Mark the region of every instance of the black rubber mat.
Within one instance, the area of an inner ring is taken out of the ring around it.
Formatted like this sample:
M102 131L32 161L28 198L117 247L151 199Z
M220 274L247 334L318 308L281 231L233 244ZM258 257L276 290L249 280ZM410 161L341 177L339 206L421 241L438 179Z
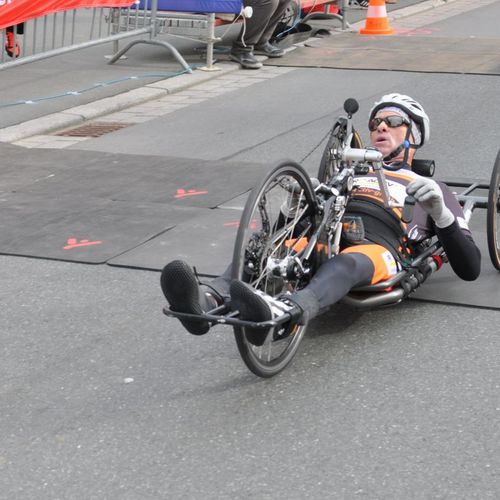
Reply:
M225 270L231 258L239 219L241 215L241 208L245 197L240 196L233 201L227 203L228 209L205 210L195 217L156 237L134 249L123 254L109 261L111 265L159 270L169 261L180 258L195 266L200 275L212 277L219 275ZM441 303L500 309L500 274L491 263L487 247L485 210L477 209L472 218L471 225L475 240L482 253L482 271L479 279L473 282L463 281L455 275L449 264L445 264L441 270L433 275L421 288L411 295L412 299Z
M199 275L215 277L222 274L231 262L234 244L241 214L241 210L224 209L205 209L197 216L154 238L138 247L110 260L107 264L119 266L161 270L165 264L175 259L181 259L196 267Z
M265 63L274 66L315 67L345 69L386 70L441 73L487 74L500 75L500 46L496 38L400 36L362 36L356 33L344 33L326 38L313 40L302 47L288 53L282 58L269 60Z
M480 277L476 281L470 282L463 281L455 275L449 264L445 265L436 273L419 289L411 297L415 299L434 302L496 309L500 309L500 274L493 266L490 259L487 246L486 224L485 220L486 210L478 209L473 215L470 226L473 232L474 239L481 251L482 256Z
M30 150L0 144L0 153L5 160L0 181L2 216L2 230L0 234L0 253L90 263L108 263L119 266L158 270L171 260L180 258L197 267L201 275L215 276L223 272L231 259L236 232L247 192L271 166L258 164L217 162L160 157L111 154L70 150ZM482 274L476 282L468 283L457 278L448 265L438 272L411 297L419 300L500 309L500 276L490 263L485 234L485 211L479 208L473 216L471 226L483 255Z
M215 207L247 192L271 166L260 164L191 160L166 157L125 155L71 150L26 149L0 143L0 153L4 159L0 181L2 216L2 230L0 234L0 253L91 263L103 263L202 213L202 209Z
M213 208L247 191L270 169L270 165L240 162L210 161L172 157L117 154L89 151L70 150L24 149L22 155L15 149L14 158L8 162L13 165L5 181L3 174L0 183L0 191L13 191L40 195L51 199L56 193L77 198L81 196L123 201L149 202L208 208ZM4 158L10 153L10 149L0 145L0 153Z
M30 194L17 193L2 199L2 230L0 234L0 253L5 254L90 263L105 263L111 258L139 245L153 237L199 214L202 209L191 207L176 207L152 203L115 201L102 199L67 196L48 197Z

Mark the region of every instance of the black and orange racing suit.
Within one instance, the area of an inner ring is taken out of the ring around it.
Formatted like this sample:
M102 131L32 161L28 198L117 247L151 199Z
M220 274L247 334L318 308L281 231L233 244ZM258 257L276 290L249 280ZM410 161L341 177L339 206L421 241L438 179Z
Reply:
M378 181L374 173L356 177L351 200L345 214L362 218L365 231L365 240L359 244L345 246L339 255L321 265L314 277L304 290L313 294L309 299L317 299L321 309L334 304L355 287L368 285L386 280L397 273L411 256L410 252L433 235L437 235L447 255L450 264L456 275L465 280L474 280L479 276L481 254L473 240L461 207L454 195L444 183L439 183L442 190L445 204L455 216L455 221L447 228L438 228L419 204L415 205L412 221L406 225L401 221L402 209L388 209L384 207L383 200ZM419 176L409 169L401 169L394 171L384 169L390 199L399 205L403 205L406 195L406 186Z
M406 259L411 259L411 248L414 253L420 244L437 234L452 268L459 278L470 281L475 280L479 276L481 254L473 240L461 207L454 195L444 183L439 183L442 190L445 204L455 216L455 221L447 228L438 228L419 204L415 205L412 221L408 225L401 221L402 209L385 209L377 178L373 172L356 178L351 200L347 206L346 215L363 218L365 238L360 244L341 244L341 251L335 258L327 260L320 266L308 285L303 289L290 295L290 300L297 303L303 310L308 309L311 317L339 301L353 288L385 281L402 269ZM400 169L395 171L384 169L390 199L403 206L406 195L406 186L419 176L409 169ZM214 290L219 292L221 296L226 295L230 276L230 267L223 276L212 281Z

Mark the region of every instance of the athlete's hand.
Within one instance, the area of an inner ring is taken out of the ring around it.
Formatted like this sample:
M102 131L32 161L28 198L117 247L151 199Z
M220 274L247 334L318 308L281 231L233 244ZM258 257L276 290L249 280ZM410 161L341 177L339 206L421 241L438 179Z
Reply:
M445 204L442 191L438 183L429 178L420 177L408 184L406 189L407 193L415 198L422 207L431 217L435 222L437 227L443 228L451 225L456 218Z

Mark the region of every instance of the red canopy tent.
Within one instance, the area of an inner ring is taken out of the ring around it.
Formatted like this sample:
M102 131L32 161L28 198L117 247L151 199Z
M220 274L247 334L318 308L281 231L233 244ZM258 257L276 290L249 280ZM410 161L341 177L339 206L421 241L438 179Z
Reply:
M35 18L55 13L61 11L81 8L104 7L129 7L134 3L133 0L0 0L0 29L1 29Z

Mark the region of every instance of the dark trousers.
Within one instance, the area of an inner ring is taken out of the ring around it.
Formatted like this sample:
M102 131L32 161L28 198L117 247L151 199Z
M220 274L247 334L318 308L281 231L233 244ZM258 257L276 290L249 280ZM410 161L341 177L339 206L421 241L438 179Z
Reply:
M237 39L233 44L233 50L242 52L251 51L255 45L262 45L269 41L279 21L283 15L291 0L244 0L245 7L249 6L253 8L253 14L251 18L247 19Z
M23 35L24 33L24 23L19 23L18 25L12 26L7 27L6 30L8 32L14 32L14 30L16 34Z

